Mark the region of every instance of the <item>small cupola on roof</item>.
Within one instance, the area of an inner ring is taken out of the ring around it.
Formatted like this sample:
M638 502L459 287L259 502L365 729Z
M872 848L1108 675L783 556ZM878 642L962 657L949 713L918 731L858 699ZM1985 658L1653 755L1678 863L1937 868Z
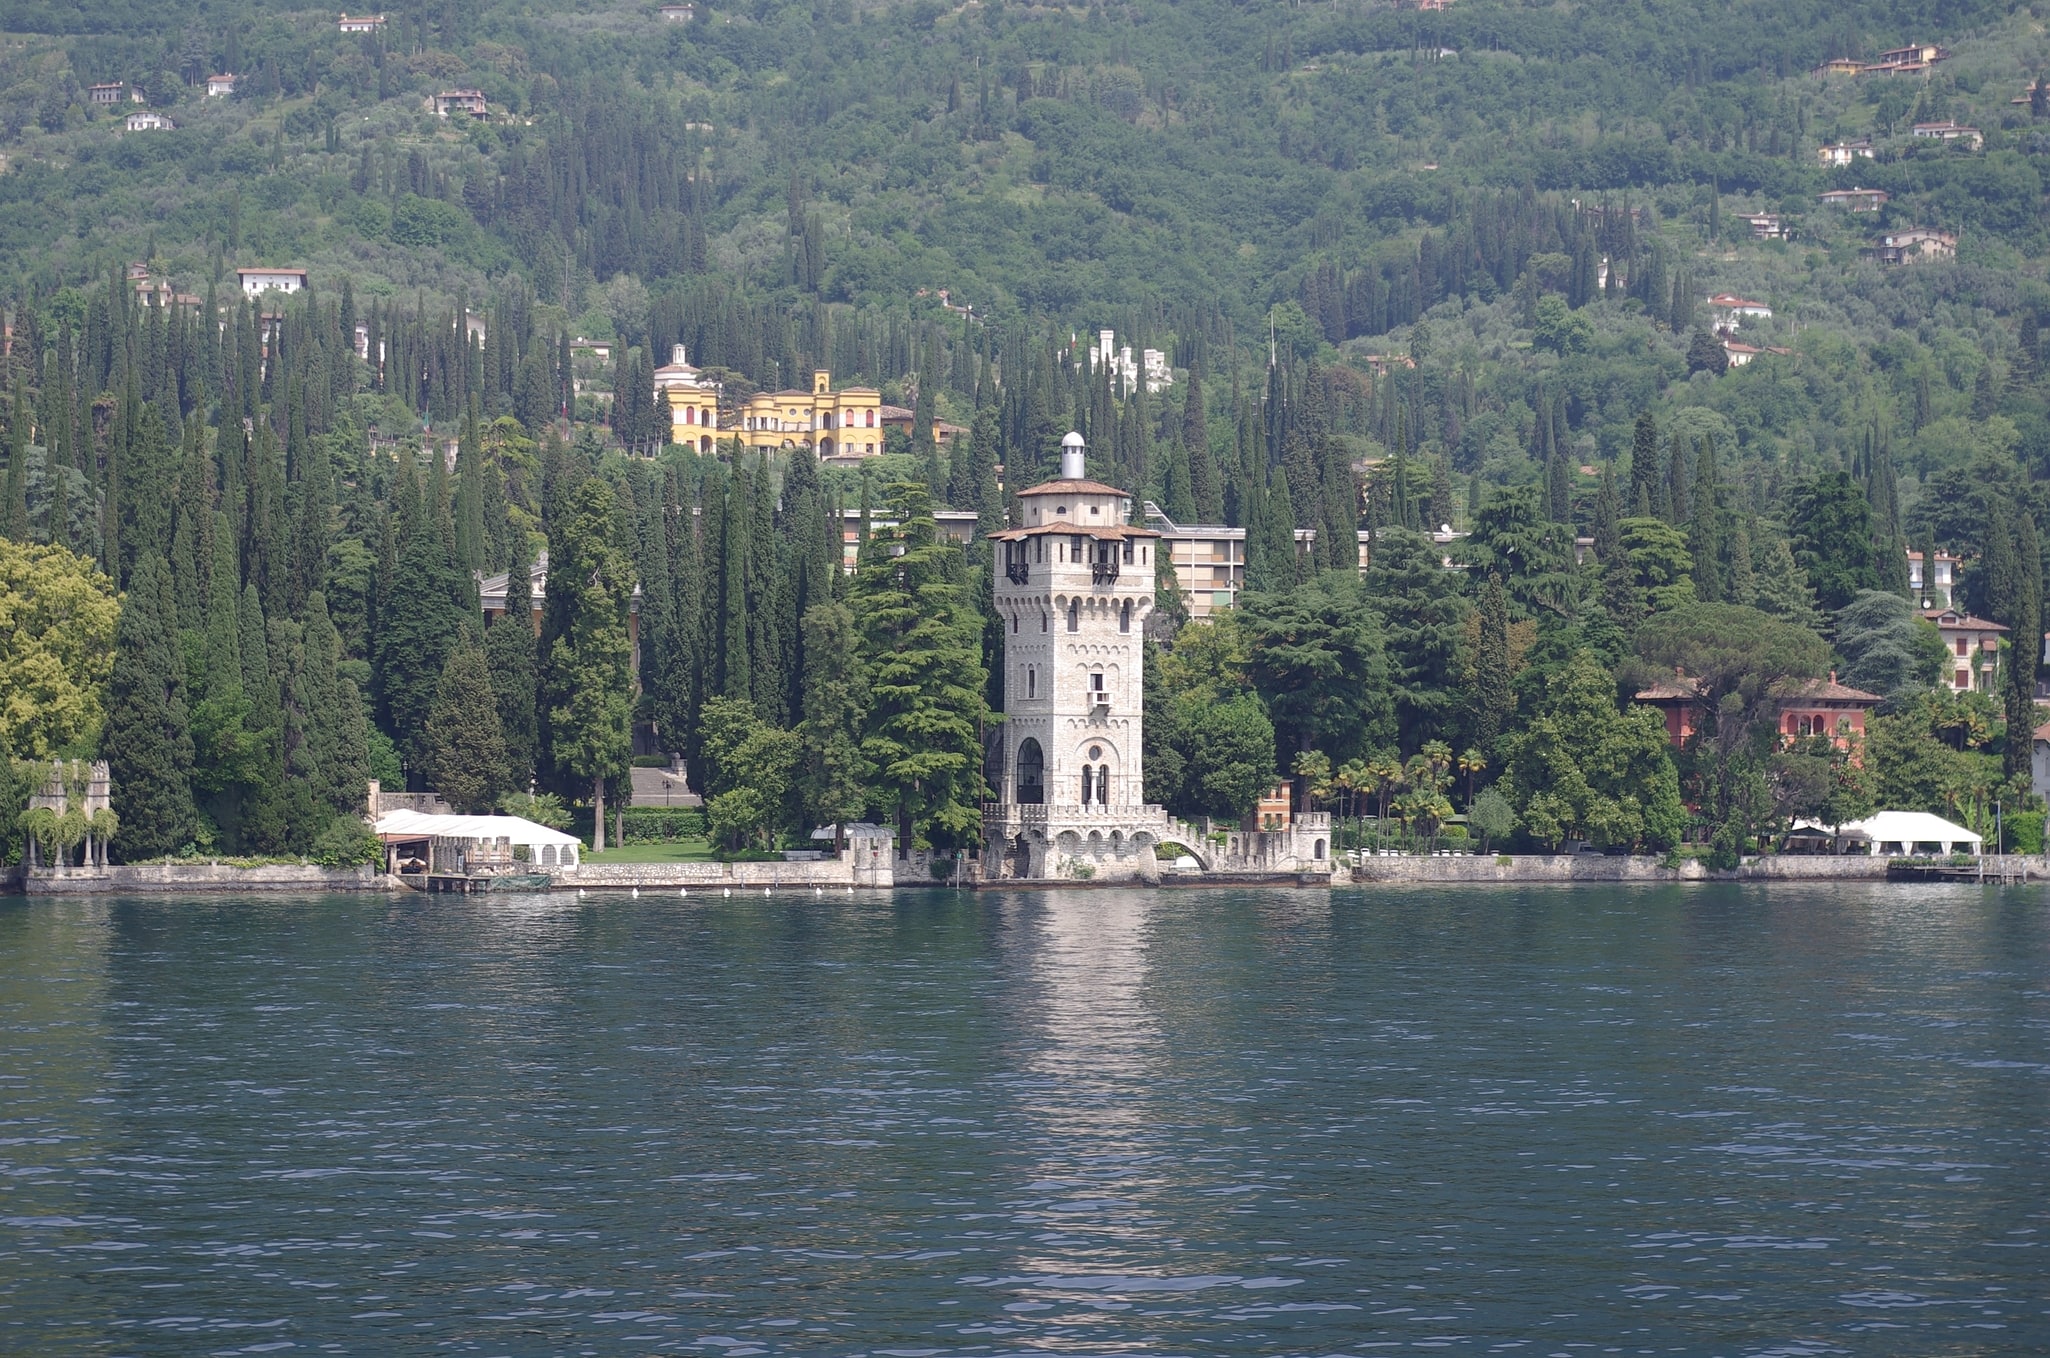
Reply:
M1061 476L1062 480L1077 481L1085 479L1086 472L1085 439L1078 431L1071 431L1062 439Z

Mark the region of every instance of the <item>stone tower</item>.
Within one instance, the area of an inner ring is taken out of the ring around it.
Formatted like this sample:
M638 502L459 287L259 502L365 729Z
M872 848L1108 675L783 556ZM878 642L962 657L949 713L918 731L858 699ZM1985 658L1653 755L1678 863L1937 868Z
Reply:
M997 796L984 815L984 878L1156 880L1155 845L1172 832L1162 808L1144 804L1142 635L1153 602L1157 532L1130 525L1131 497L1120 489L1087 479L1082 435L1064 436L1060 478L1019 492L1022 523L994 534L994 598L1005 632L1003 756Z

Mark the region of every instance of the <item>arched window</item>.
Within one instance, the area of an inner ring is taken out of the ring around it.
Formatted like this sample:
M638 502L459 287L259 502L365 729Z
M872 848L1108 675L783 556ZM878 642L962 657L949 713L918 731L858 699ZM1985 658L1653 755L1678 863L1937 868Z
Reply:
M1132 601L1128 599L1123 602L1120 615L1120 633L1129 633L1130 629L1132 610Z
M1099 804L1108 805L1109 770L1107 765L1099 765L1097 781L1098 800Z
M555 864L556 858L556 853L554 845L542 845L539 863L544 866L551 866Z
M1067 627L1068 632L1075 633L1079 631L1080 614L1079 609L1079 600L1072 600L1068 606Z
M1017 799L1020 804L1044 804L1044 761L1042 749L1037 740L1029 737L1018 746Z
M1094 772L1091 767L1084 764L1081 775L1081 803L1086 806L1092 802L1093 782Z

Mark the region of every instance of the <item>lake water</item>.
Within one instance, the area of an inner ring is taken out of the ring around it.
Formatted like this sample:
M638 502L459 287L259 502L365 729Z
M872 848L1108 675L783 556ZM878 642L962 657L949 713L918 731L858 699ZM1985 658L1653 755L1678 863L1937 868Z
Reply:
M842 899L263 898L0 903L0 1354L411 1353L489 1354L1334 1355L1425 1349L1464 1354L1966 1355L2050 1352L2050 894L2041 889L1864 885L1510 890L904 892Z

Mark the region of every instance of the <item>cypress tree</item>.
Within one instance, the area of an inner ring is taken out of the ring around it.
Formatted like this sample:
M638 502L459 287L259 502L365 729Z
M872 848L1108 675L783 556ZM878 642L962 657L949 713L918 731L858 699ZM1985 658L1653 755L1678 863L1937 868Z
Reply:
M4 501L0 501L0 535L18 541L29 541L30 523L27 498L27 466L32 414L23 377L18 372L10 409L9 452Z
M1692 574L1697 598L1707 602L1719 602L1727 597L1724 578L1724 561L1726 546L1723 535L1724 514L1720 504L1718 477L1713 440L1704 438L1699 444L1697 465L1693 488L1694 512L1688 528L1689 543L1693 558Z
M120 823L111 848L129 862L171 853L190 842L199 826L191 786L193 755L170 584L161 557L148 554L138 562L116 631L115 654L102 747L111 769L113 806Z
M317 779L313 789L317 807L330 814L347 814L363 810L369 775L368 738L362 700L355 682L340 671L341 639L326 608L325 595L317 591L308 597L303 642L305 656L303 689L307 703L305 737ZM315 836L325 827L324 822L312 826Z
M752 695L748 626L748 565L751 555L748 548L748 512L750 474L745 466L736 465L722 486L720 498L719 579L720 597L716 645L719 661L719 696L746 699Z
M2011 644L2005 656L2004 699L2007 729L2002 769L2008 778L2025 779L2030 775L2036 719L2035 690L2044 627L2040 543L2032 514L2024 507L2017 507L2014 518L2013 545L2013 580L2010 592L2011 617L2006 618Z
M457 571L442 530L447 521L446 511L436 515L432 499L416 516L400 548L394 575L381 586L377 637L374 661L380 709L386 729L415 768L424 764L424 727L442 671L465 617L455 599L467 582Z
M1564 452L1555 445L1546 461L1548 512L1554 522L1570 527L1572 523L1571 492L1572 486L1571 474Z
M1630 489L1626 501L1626 516L1650 517L1654 514L1658 496L1657 488L1662 479L1658 455L1658 430L1649 411L1639 415L1634 427L1630 471Z
M748 646L753 699L757 713L772 726L784 726L788 712L788 684L784 666L789 658L785 632L793 623L778 606L783 597L774 509L775 497L772 473L765 456L751 481L748 513Z
M1491 751L1502 731L1513 706L1508 635L1508 600L1500 575L1491 572L1481 597L1479 642L1474 659L1474 714L1476 737L1483 751Z
M486 633L485 649L500 729L508 785L514 790L524 789L535 775L538 733L536 727L536 664L529 563L520 555L509 568L505 611L494 620Z
M843 824L865 810L867 768L859 742L867 695L867 673L861 657L854 613L844 604L827 600L810 608L803 618L805 649L809 660L803 697L799 794L807 822L835 825L835 852L844 847Z
M487 813L508 785L506 752L492 677L485 653L465 635L448 659L439 678L426 729L426 766L432 784L458 813Z
M548 651L541 657L542 705L547 709L547 758L562 788L590 792L594 813L593 850L603 849L605 784L627 776L631 758L632 674L628 613L634 581L630 558L618 548L613 535L614 492L600 479L584 481L569 498L560 534L552 541L547 606L560 620Z
M1604 462L1600 475L1593 528L1593 550L1599 562L1605 565L1616 556L1620 548L1620 512L1613 463Z
M1670 523L1677 526L1686 523L1692 516L1691 462L1684 444L1676 434L1671 441L1667 461L1668 484L1662 507L1662 516Z

